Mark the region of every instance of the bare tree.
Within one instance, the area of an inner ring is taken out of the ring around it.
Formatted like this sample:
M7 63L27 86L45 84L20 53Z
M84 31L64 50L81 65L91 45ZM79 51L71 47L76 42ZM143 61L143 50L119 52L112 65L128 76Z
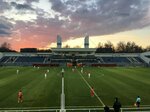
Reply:
M0 47L0 52L17 52L15 50L11 50L11 45L9 43L5 42L1 44Z
M68 44L63 47L65 48L70 48L70 46Z
M116 51L119 52L125 52L126 50L126 43L122 41L121 41L117 44L116 49Z
M109 41L107 41L104 45L105 48L114 48L114 45Z
M98 48L103 48L103 44L100 42L99 41L97 49Z
M150 45L146 47L146 51L150 51Z
M11 48L11 45L9 43L5 42L3 43L2 43L0 48L9 49Z
M135 42L126 42L128 43L123 42L119 42L117 45L116 50L117 52L121 52L132 53L139 53L144 51L142 47L138 45L135 44Z
M143 48L140 46L135 44L137 43L134 42L127 42L126 48L126 52L136 53L139 52L143 52Z
M134 49L136 45L134 42L127 42L126 47L126 52L134 52Z

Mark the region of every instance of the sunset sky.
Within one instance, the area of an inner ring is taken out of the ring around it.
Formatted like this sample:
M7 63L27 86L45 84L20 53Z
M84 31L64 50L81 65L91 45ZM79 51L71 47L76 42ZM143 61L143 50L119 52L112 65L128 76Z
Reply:
M140 45L144 47L150 45L150 0L0 0L0 44L7 42L11 44L11 48L17 50L21 48L28 47L45 48L56 47L56 37L59 33L63 40L63 46L68 45L72 47L79 46L83 47L83 37L88 34L90 37L90 47L96 47L99 42L104 43L110 40L114 45L120 41L133 41Z

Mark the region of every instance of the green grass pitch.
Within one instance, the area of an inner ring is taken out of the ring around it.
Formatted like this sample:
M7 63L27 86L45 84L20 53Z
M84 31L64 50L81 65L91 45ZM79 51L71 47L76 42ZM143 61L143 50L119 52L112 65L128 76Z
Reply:
M133 107L135 100L138 95L140 96L142 100L141 104L147 106L145 105L150 105L150 68L144 68L140 67L134 68L117 67L113 68L101 68L85 67L83 75L80 72L80 68L78 68L73 72L71 68L65 68L65 89L64 87L65 95L65 102L66 108L85 107L93 107L102 106L102 103L98 99L98 97L101 99L104 104L111 106L113 105L114 99L116 97L118 97L123 107ZM61 69L60 67L56 68L42 67L38 68L30 67L1 67L0 70L0 108L7 108L30 107L49 107L60 108L61 83L61 77L60 73ZM17 99L17 94L20 89L22 89L24 97L23 103L18 104ZM95 92L99 96L90 97L90 89L87 83L92 87L94 87ZM47 78L45 79L44 75L49 68L50 73L47 73ZM90 72L91 76L89 79L87 73ZM19 69L19 73L17 76L16 70ZM85 79L87 82L86 84Z

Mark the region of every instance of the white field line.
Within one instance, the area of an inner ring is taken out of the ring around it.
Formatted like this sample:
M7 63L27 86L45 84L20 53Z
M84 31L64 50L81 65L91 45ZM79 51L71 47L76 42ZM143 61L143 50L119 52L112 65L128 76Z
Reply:
M74 108L70 109L65 109L68 110L94 110L98 109L99 110L103 110L105 108L103 107L99 107L101 108L96 107L98 108L77 108L79 109ZM150 109L150 107L142 107L144 108L140 107L140 108L135 107L133 108L120 108L123 110L129 110L127 109L132 110L137 110L142 109L140 110L144 109L142 110L146 109ZM113 110L112 106L110 109Z
M52 112L60 112L62 110L60 109L41 109L37 110L6 110L8 111L4 110L0 110L2 111L6 112L4 111L9 112L21 112L19 111L24 112L35 112L42 111L46 112L44 111L49 112L47 111ZM103 108L84 108L80 109L66 109L66 111L73 110L71 111L79 110L77 111L82 110L103 110Z
M58 112L62 109L43 109L29 110L21 110L17 109L15 110L0 110L1 111L2 111L6 112L4 111L9 112L20 112L20 111L24 112L22 111L26 112L33 111L31 112L44 111L55 112L53 111ZM139 107L141 108L121 108L122 111L130 112L134 111L132 112L135 112L136 109L138 112L140 111L141 112L149 112L150 108L150 107L144 107L146 108ZM66 111L71 110L103 110L103 107L99 108L77 108L79 109L75 108L69 109L65 109ZM113 108L110 108L110 110L113 110Z
M22 111L26 112L30 112L28 111L32 112L43 111L55 112L59 112L62 110L60 109L21 109L17 108L19 109L7 110L6 109L0 110L0 111L5 112L21 112L19 111L24 112ZM150 108L150 107L139 107L141 108L133 107L134 108L129 107L131 108L121 108L121 111L132 112L132 111L135 112L136 109L138 112L139 112L140 109L140 112L149 112ZM97 107L93 108L89 107L85 108L77 108L65 109L66 111L71 110L103 110L103 109L102 105L101 107ZM110 109L111 110L113 110L112 106Z
M36 112L40 111L49 112L47 111L51 112L55 112L53 111L58 112L59 112L60 109L27 109L29 110L22 109L18 110L20 109L17 109L13 110L0 110L0 111L5 112L21 112L19 111L24 112Z
M7 110L11 109L10 110L14 109L18 110L19 109L60 109L60 106L57 106L53 107L14 107L10 108L12 107L8 108L0 108L1 109L9 109ZM64 107L71 108L77 108L75 107L80 108L81 107L82 108L86 108L90 107L94 108L98 107L103 108L103 106L66 106ZM123 105L123 108L134 108L133 105ZM150 107L150 105L140 105L141 108ZM107 105L110 107L113 107L111 106Z
M131 107L129 108L120 108L123 110L135 110L142 109L140 110L144 109L142 110L146 109L150 109L150 107L139 107L141 108L133 107L134 108Z
M88 86L91 90L92 88L90 85L82 75L78 70L77 70L82 78ZM94 93L97 98L104 107L105 105L101 99L94 90Z
M12 107L8 108L0 108L1 109L9 109L7 110L11 109L10 110L14 109L18 110L16 109L60 109L60 106L56 106L58 107L16 107L10 108Z
M142 106L145 107L150 107L150 105L140 105L142 108Z
M64 77L62 77L62 87L61 100L61 108L62 112L63 112L63 111L65 108L65 99L64 86Z
M103 106L64 106L67 108L103 108Z
M103 106L64 106L67 108L103 108ZM134 105L132 105L128 106L130 105L127 106L126 104L124 107L124 104L122 108L137 108L132 106ZM150 108L150 105L140 105L140 108ZM112 107L112 105L108 105L106 106Z

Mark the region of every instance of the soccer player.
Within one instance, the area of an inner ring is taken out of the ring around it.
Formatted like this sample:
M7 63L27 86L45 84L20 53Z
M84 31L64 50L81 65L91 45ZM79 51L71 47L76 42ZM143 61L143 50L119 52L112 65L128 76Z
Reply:
M18 103L22 103L23 101L23 94L21 90L18 92Z
M81 69L81 73L83 73L83 66Z
M136 106L139 107L140 107L141 98L138 96L137 95L136 102Z
M73 67L72 69L73 73L75 70Z
M49 69L47 69L47 73L49 73Z
M90 74L91 75L89 71L88 76L88 78L90 78Z
M19 70L17 69L16 73L19 74Z
M94 98L94 88L92 87L90 93L92 98L93 96Z
M47 74L45 72L45 80L47 78Z

